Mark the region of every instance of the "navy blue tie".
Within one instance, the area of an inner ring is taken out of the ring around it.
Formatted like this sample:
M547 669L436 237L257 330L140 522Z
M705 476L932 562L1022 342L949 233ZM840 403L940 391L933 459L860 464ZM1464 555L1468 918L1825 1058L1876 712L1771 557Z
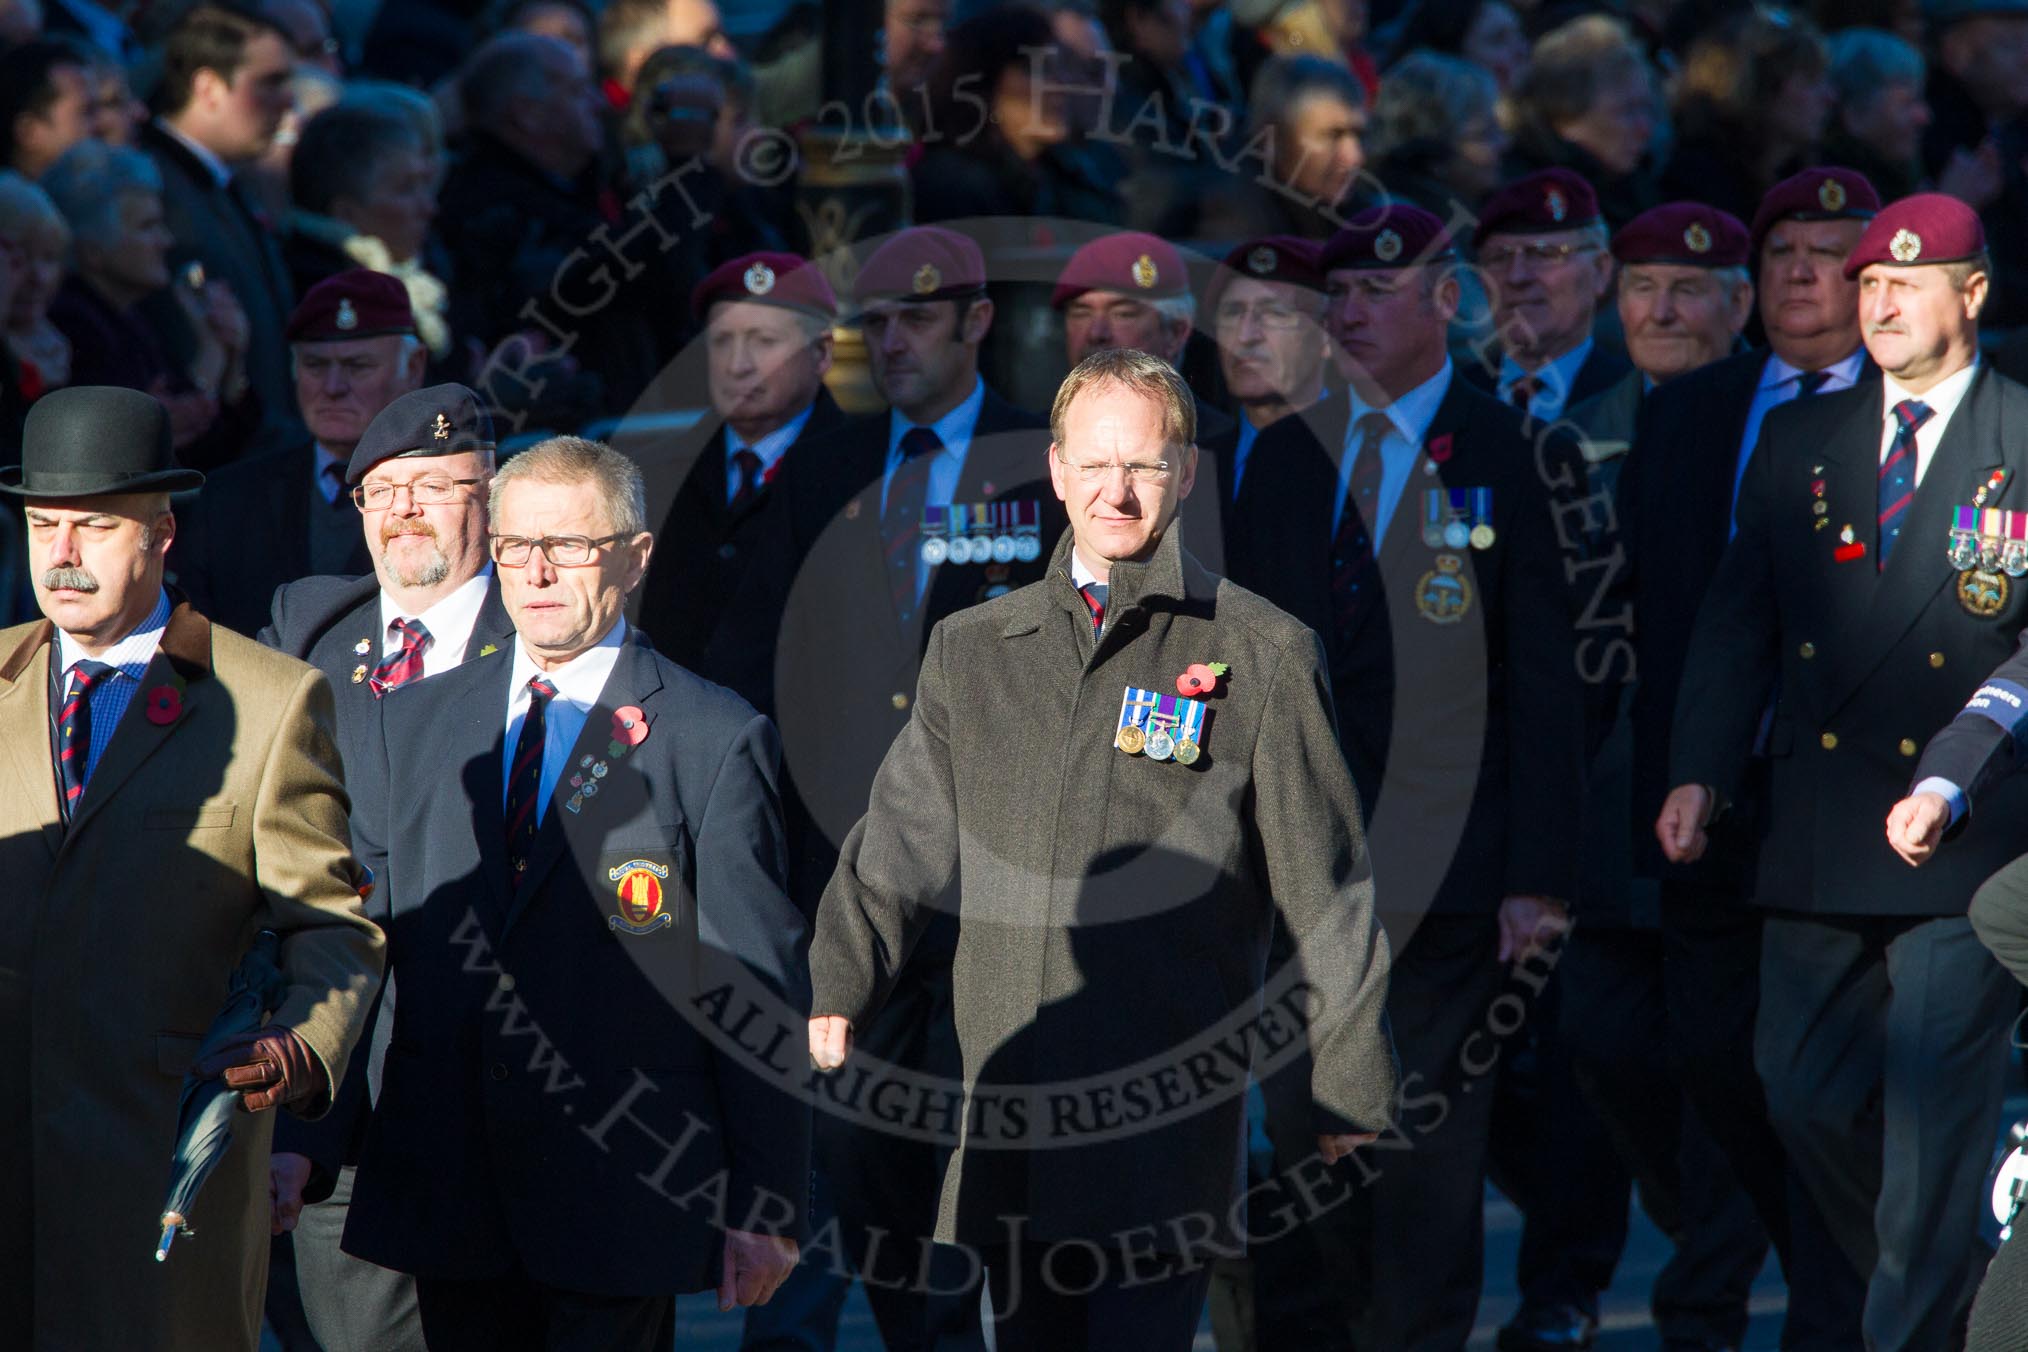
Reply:
M1878 483L1878 569L1883 572L1912 502L1918 462L1917 430L1932 416L1932 410L1920 401L1909 399L1897 403L1892 410L1897 424L1892 442L1880 468Z

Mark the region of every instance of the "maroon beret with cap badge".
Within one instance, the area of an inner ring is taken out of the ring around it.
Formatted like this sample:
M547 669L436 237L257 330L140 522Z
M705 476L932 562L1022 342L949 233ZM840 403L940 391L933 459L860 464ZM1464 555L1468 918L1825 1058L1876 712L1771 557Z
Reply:
M1575 229L1596 223L1601 218L1596 192L1583 177L1568 169L1549 168L1526 175L1496 189L1482 205L1474 234L1477 241L1500 233L1538 233Z
M1775 184L1762 198L1751 223L1751 247L1756 254L1771 226L1783 219L1811 220L1870 219L1881 209L1880 199L1869 179L1855 170L1830 165L1806 170Z
M762 303L796 310L827 320L835 319L838 306L834 291L820 268L804 257L792 253L765 251L747 254L721 264L696 284L691 295L692 312L700 321L708 318L710 306L719 301L742 301Z
M987 281L984 257L977 243L961 232L940 226L920 226L902 230L885 240L863 261L853 284L853 300L861 305L880 300L932 301L976 294L984 289Z
M1611 253L1622 264L1665 263L1714 268L1744 266L1749 259L1749 234L1746 226L1732 215L1702 202L1678 201L1654 207L1631 220L1612 236Z
M1959 198L1939 193L1924 193L1902 198L1886 206L1875 216L1844 263L1844 276L1854 278L1868 265L1914 266L1955 262L1977 257L1986 251L1985 236L1977 214Z
M395 277L363 268L352 268L322 280L308 290L288 318L283 335L288 342L338 341L392 335L416 335L416 326L407 287Z
M1103 236L1084 245L1073 254L1059 276L1051 298L1052 309L1062 309L1084 293L1093 290L1107 291L1150 300L1186 295L1190 283L1181 256L1166 240L1142 232L1124 232Z
M1251 239L1239 245L1227 254L1208 282L1202 304L1203 313L1214 314L1223 289L1233 281L1246 279L1295 285L1321 293L1326 290L1326 280L1318 262L1318 244L1295 236L1273 235Z
M1402 202L1368 208L1353 217L1325 243L1320 252L1320 265L1325 272L1343 269L1370 270L1396 269L1448 258L1453 252L1453 241L1442 220L1425 210Z

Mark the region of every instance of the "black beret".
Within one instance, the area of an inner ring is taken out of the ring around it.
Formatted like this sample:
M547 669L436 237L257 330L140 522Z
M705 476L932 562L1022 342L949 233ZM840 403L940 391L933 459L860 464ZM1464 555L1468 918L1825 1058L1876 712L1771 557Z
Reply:
M347 468L347 483L357 485L374 465L389 459L407 456L443 456L466 452L492 452L496 449L491 419L475 392L460 384L448 383L414 391L397 398L375 417L357 444Z

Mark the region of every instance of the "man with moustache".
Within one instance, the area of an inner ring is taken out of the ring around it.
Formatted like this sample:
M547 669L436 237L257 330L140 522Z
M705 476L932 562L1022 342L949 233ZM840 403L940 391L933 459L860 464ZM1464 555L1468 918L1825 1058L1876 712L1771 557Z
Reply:
M1359 1347L1459 1346L1469 1337L1480 1290L1484 1185L1496 1055L1474 1038L1514 964L1528 964L1561 929L1575 884L1575 803L1581 778L1582 710L1564 569L1546 485L1570 492L1576 448L1524 436L1520 414L1459 378L1445 343L1459 300L1454 243L1432 214L1399 204L1360 213L1321 252L1330 291L1328 322L1348 388L1264 431L1253 452L1239 506L1248 534L1240 580L1306 623L1324 639L1339 742L1371 822L1377 907L1395 952L1388 1013L1409 1085L1397 1126L1413 1147L1377 1155L1353 1203L1314 1218L1307 1230L1342 1267L1366 1277L1331 1316ZM1280 1168L1301 1160L1300 1137L1268 1084ZM1540 980L1514 989L1526 1001Z
M405 287L392 276L356 268L313 286L290 316L286 332L292 358L296 400L312 437L311 443L255 456L225 467L209 477L171 561L177 581L208 616L251 636L266 625L276 590L284 584L311 575L358 576L374 565L347 489L347 463L370 424L393 400L420 387L427 361Z
M1192 395L1166 361L1124 348L1095 353L1068 376L1052 408L1051 482L1071 517L1042 581L945 620L932 632L908 726L887 755L821 904L812 951L811 1056L820 1070L838 1070L939 917L957 921L952 979L962 1082L976 1094L1034 1104L1022 1120L977 1117L945 1167L937 1235L984 1253L998 1347L1006 1351L1131 1348L1167 1352L1191 1346L1204 1300L1210 1255L1233 1244L1245 1137L1244 1076L1222 1078L1186 1111L1120 1126L1114 1080L1180 1056L1229 1016L1260 1010L1271 930L1287 926L1313 1000L1310 1146L1326 1165L1370 1139L1389 1115L1396 1075L1384 1019L1387 947L1374 922L1356 792L1335 750L1322 654L1312 632L1192 560L1172 526L1196 479ZM1099 1084L1087 1113L1043 1112L1050 1085ZM1284 1054L1302 1035L1277 1031Z
M1739 798L1764 739L1770 780L1753 897L1764 909L1755 1057L1774 1125L1830 1236L1867 1286L1861 1324L1869 1347L1946 1348L1971 1294L1984 1149L2003 1105L2008 1021L2019 991L1966 921L1966 898L2018 852L2019 784L1994 788L1956 846L1919 873L1900 867L1878 825L1905 793L1921 742L1961 710L1967 686L2010 654L2023 623L2024 601L2006 571L1978 556L1954 558L1956 512L2013 511L2028 454L2008 431L2028 420L2028 391L1984 368L1977 339L1989 274L1978 218L1960 200L1926 193L1898 201L1875 215L1842 267L1859 285L1859 320L1882 379L1793 402L1768 414L1738 493L1735 527L1692 634L1671 731L1671 789L1654 828L1670 862L1695 862Z
M779 613L735 605L746 572L771 565L771 516L785 510L773 484L820 454L843 417L822 382L831 365L836 298L818 266L793 254L755 253L730 260L707 275L691 294L691 310L702 319L711 410L703 435L675 448L615 443L642 463L651 518L664 522L653 564L637 595L635 615L664 655L708 679L730 684L758 703L765 687L741 680L741 672L771 661Z
M1052 293L1051 307L1063 317L1067 362L1073 368L1097 350L1116 346L1145 352L1181 369L1197 310L1182 257L1170 243L1154 234L1123 232L1096 238L1075 251L1062 269ZM1232 430L1233 418L1197 399L1198 436L1213 440Z
M348 498L358 509L375 570L368 577L309 577L282 586L260 641L318 667L336 692L338 746L355 817L381 811L377 703L397 688L452 669L468 658L496 652L513 637L487 553L486 489L495 466L492 422L472 390L444 384L402 395L379 414L361 437L347 466ZM357 1164L392 1024L393 986L388 984L369 1023L367 1053L357 1058L337 1092L331 1113L314 1123L284 1123L276 1135L270 1175L276 1233L291 1233L301 1303L311 1331L326 1350L420 1348L413 1279L344 1254L340 1246Z
M24 501L39 621L0 632L0 869L9 895L0 934L0 1343L11 1348L157 1348L175 1352L254 1351L266 1271L268 1107L315 1116L344 1072L382 969L382 935L360 912L361 872L348 843L329 685L315 670L213 624L165 589L163 563L177 524L168 495L196 487L202 477L175 464L167 410L140 391L83 385L51 392L28 414L22 464L0 471L0 489ZM179 1121L179 1087L192 1069L237 1091L233 1136L186 1219L193 1233L160 1265L151 1252ZM231 1037L193 1066L235 966L263 929L277 933L284 988L266 1026Z
M1592 185L1569 169L1549 168L1521 177L1493 192L1481 210L1475 230L1475 260L1491 298L1493 330L1459 358L1459 370L1474 386L1491 392L1531 418L1552 423L1569 408L1604 391L1628 371L1624 356L1595 338L1594 322L1614 276L1606 229Z
M343 1241L348 1254L415 1275L419 1320L430 1352L507 1348L650 1350L673 1312L672 1294L715 1289L720 1309L763 1302L794 1266L807 1203L809 1110L714 1018L750 999L793 1029L807 1009L803 921L787 899L773 725L732 693L693 676L635 639L621 612L652 551L638 470L610 447L569 437L545 440L507 460L492 479L489 544L515 634L510 643L379 701L379 759L417 771L387 778L382 811L353 819L362 858L378 879L369 910L388 919L390 971L398 992L378 1098L368 1127Z

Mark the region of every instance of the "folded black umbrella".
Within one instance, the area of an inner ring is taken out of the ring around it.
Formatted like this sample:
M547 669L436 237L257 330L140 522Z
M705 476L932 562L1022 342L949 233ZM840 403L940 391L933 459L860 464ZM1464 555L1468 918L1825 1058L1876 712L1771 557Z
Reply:
M237 1092L227 1086L221 1077L200 1077L192 1069L183 1079L179 1107L179 1128L172 1163L170 1184L163 1208L156 1260L165 1261L176 1234L195 1235L186 1219L199 1191L231 1143ZM263 929L232 974L225 1003L204 1036L193 1065L200 1064L230 1038L259 1029L284 996L288 982L278 967L279 935Z

